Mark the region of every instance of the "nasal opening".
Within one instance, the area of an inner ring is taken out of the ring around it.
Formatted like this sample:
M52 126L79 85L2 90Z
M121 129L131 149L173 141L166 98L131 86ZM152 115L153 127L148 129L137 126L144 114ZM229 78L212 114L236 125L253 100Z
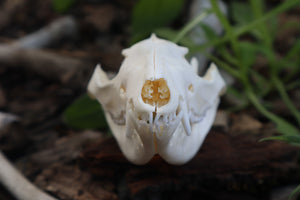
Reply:
M162 78L155 80L152 81L147 79L143 86L141 94L144 103L154 106L159 107L160 107L167 104L169 102L170 98L170 91L166 81L164 78Z

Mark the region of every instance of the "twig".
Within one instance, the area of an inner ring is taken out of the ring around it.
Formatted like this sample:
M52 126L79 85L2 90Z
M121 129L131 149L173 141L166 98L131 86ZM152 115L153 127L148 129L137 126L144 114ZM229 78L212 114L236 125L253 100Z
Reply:
M52 197L45 193L43 191L32 184L8 161L1 151L0 152L0 178L2 183L6 188L16 199L21 200L57 200L56 198Z
M19 117L13 114L2 112L0 110L0 137L1 135L1 130L7 125L14 122L19 121Z
M43 50L37 48L42 48L59 41L67 36L69 37L74 36L77 32L77 24L73 17L64 17L53 22L48 26L26 36L9 45L5 44L0 45L0 64L2 64L14 67L26 67L29 69L34 71L39 74L49 78L58 80L63 83L71 82L74 87L79 86L78 79L82 81L83 72L91 63L81 59L63 56Z
M25 66L41 75L42 75L51 79L57 79L62 82L65 83L69 81L73 78L74 82L76 81L76 77L82 75L84 68L90 64L85 60L68 57L62 56L42 50L32 49L14 48L13 46L5 45L0 45L0 63L3 64L15 67L23 67Z
M41 48L46 47L61 40L62 39L68 37L74 37L77 33L77 26L78 26L74 18L70 16L66 16L66 17L61 18L54 21L47 26L35 32L23 37L12 44L13 47L22 48Z
M2 29L9 24L12 19L14 14L20 10L19 8L23 7L26 1L20 0L11 0L9 1L0 1L2 4L1 3L0 18L0 29Z

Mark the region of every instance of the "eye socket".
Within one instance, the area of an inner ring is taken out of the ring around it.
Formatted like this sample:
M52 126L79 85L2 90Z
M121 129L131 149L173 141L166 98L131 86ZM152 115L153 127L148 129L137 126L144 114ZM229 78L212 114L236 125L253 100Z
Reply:
M194 88L192 84L191 83L188 87L188 90L193 93L194 92Z

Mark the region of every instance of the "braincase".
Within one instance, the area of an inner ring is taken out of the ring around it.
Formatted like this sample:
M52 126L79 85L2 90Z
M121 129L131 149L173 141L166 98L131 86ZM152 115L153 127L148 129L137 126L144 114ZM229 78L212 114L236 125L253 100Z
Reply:
M147 94L145 89L152 89L151 85L153 83L153 88L158 90L162 88L166 88L171 86L170 93L175 94L171 90L180 90L182 94L184 88L178 88L180 84L185 86L186 79L191 76L192 69L184 56L188 52L187 48L179 46L166 40L159 39L153 36L151 38L140 42L125 50L123 52L125 59L120 70L120 77L127 87L128 91L132 91L132 94L136 95L139 91L139 94L144 88L144 93ZM165 87L154 86L159 83L164 83ZM166 94L168 97L168 92L162 93L156 93L159 94ZM156 82L153 80L165 80L160 82Z
M164 54L164 55L176 58L177 57L183 57L188 51L187 47L182 47L175 44L166 40L160 39L158 38L154 35L152 35L150 39L147 39L140 42L127 49L123 50L122 53L125 57L134 57L138 55L142 56L147 55L151 55Z

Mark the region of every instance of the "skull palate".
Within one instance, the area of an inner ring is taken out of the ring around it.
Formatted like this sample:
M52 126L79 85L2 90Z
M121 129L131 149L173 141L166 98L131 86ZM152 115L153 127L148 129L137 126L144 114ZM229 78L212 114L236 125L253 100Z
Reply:
M153 106L161 107L161 106L165 105L169 102L170 98L170 93L166 80L162 78L160 78L160 79L152 81L151 80L147 80L143 86L141 94L144 103L149 104Z

